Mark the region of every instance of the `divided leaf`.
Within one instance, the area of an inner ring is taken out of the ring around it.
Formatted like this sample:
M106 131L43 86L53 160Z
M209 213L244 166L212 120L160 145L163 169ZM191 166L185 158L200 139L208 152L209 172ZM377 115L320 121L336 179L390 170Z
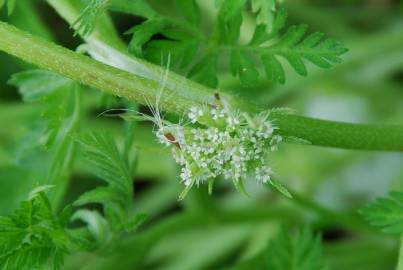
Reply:
M218 56L215 54L210 54L212 55L207 55L194 65L190 71L189 70L188 76L201 83L209 87L214 88L217 86L218 82L217 72L217 68Z
M83 37L89 36L93 30L95 26L96 20L100 14L101 14L106 10L110 0L90 0L88 4L84 9L77 19L72 23L71 27L75 29L75 35L79 34Z
M126 34L133 34L133 37L129 44L129 51L137 56L143 56L143 47L152 37L154 35L161 32L167 25L168 21L164 19L149 19L143 23L132 28L127 31L126 30Z
M252 11L257 14L257 18L256 20L257 24L262 24L267 26L271 25L274 19L274 15L276 8L276 0L253 0L251 1L252 5Z
M372 225L381 228L382 232L390 234L403 234L403 193L395 191L390 193L388 197L384 198L379 198L358 212Z
M220 7L218 14L217 22L220 35L220 43L225 44L232 44L237 42L239 38L240 33L240 29L243 19L242 12L243 8L247 1L245 0L224 0Z
M133 191L132 182L132 175L129 167L127 158L122 155L111 135L104 133L89 133L77 139L82 146L84 151L84 156L94 174L106 182L108 186L99 187L84 194L73 204L78 205L82 205L90 203L98 203L103 205L106 218L110 223L113 230L117 232L124 230L132 230L128 213L129 208L132 202L132 195Z
M13 75L9 82L12 85L16 86L21 94L24 101L29 102L41 102L44 108L41 117L37 122L45 122L46 130L42 131L42 137L46 138L45 144L49 150L51 157L51 162L47 179L47 183L57 184L66 182L65 178L69 176L71 161L74 150L74 142L71 138L71 134L77 129L80 121L81 103L80 90L80 85L73 81L51 72L42 70L30 70Z
M30 195L28 200L21 203L20 208L10 215L5 217L0 217L0 269L44 269L47 265L51 265L53 269L60 269L63 264L64 255L71 251L81 246L80 242L72 237L66 229L66 220L70 219L69 211L65 210L59 215L55 215L52 210L48 199L44 193L50 186L43 186L34 190Z
M248 86L252 86L258 81L259 73L255 67L256 65L253 60L249 54L243 51L239 50L233 50L231 56L231 65L232 75L238 77L243 85Z
M252 12L256 13L256 28L250 41L246 44L240 44L240 35L244 9L248 2L247 0L225 0L217 1L218 13L216 22L211 33L204 33L200 27L200 12L196 1L177 1L177 5L183 14L184 20L163 16L154 16L143 23L132 28L127 33L133 35L128 49L138 57L142 57L161 65L161 60L169 55L172 56L173 67L179 67L178 71L183 73L201 83L213 88L218 86L217 65L223 59L229 59L229 65L233 76L238 77L243 86L251 87L259 83L260 69L264 69L267 80L285 84L285 73L282 59L286 60L297 73L303 76L308 75L307 61L320 68L329 68L334 64L342 62L340 56L348 51L341 43L333 39L327 38L321 33L307 34L308 26L304 25L291 26L284 34L279 33L285 28L287 13L284 8L277 8L276 0L252 0Z
M181 10L186 20L195 25L199 25L200 21L200 10L198 5L195 0L176 0L176 4L179 10Z
M97 19L105 12L109 9L119 12L147 18L152 18L157 14L152 7L148 4L146 0L138 0L134 1L130 0L89 0L89 2L85 8L82 11L78 18L72 23L71 27L75 29L75 34L78 34L85 38L89 36L93 31L95 27Z
M308 60L315 65L322 68L330 68L333 64L342 62L340 56L344 54L347 50L343 45L334 39L324 38L324 34L316 32L305 37L308 27L307 25L299 25L290 27L287 32L278 42L273 45L268 47L268 53L275 55L283 56L287 60L297 73L303 76L307 76L307 69L304 60Z
M51 72L43 70L30 70L26 71L12 75L11 79L9 80L9 84L18 87L20 93L22 97L25 102L33 102L42 101L50 95L55 92L59 90L64 90L68 91L68 88L75 83L71 80Z
M259 268L261 269L280 270L288 269L286 270L323 270L327 269L323 259L321 239L320 235L314 235L307 227L294 235L290 235L284 231L281 231L275 239L270 243L265 255L264 267Z
M151 7L147 0L110 0L110 5L109 3L108 9L114 11L141 17L146 18L151 18L156 16L157 14L155 10Z

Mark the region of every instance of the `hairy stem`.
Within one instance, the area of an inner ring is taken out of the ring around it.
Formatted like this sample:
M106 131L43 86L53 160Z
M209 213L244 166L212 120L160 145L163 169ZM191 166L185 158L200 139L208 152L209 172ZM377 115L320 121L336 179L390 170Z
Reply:
M161 80L155 80L134 74L106 65L80 54L35 37L4 22L0 22L0 50L17 57L25 61L60 74L89 86L97 88L111 94L126 98L146 105L155 100L161 88ZM295 115L289 115L277 112L271 115L282 135L298 137L317 145L353 149L399 151L403 151L403 126L383 125L370 125L352 124L314 119ZM206 88L169 71L168 77L161 100L161 107L165 110L181 114L188 111L190 107L214 102L214 94ZM245 111L255 112L260 109L255 105L228 95L219 94L235 107Z

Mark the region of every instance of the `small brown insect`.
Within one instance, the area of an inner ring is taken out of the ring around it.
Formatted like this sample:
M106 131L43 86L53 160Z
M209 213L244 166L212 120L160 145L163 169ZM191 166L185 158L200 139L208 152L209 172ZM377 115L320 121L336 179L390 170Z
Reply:
M173 144L178 148L181 149L180 145L177 141L173 134L169 133L165 133L164 136L167 140Z

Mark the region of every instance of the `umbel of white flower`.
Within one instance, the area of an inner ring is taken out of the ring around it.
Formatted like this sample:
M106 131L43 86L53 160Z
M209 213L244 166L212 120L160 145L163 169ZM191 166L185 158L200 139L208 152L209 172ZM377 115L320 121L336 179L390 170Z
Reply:
M232 110L222 105L215 106L192 107L187 116L192 124L200 123L204 127L174 125L161 127L156 133L161 143L171 147L175 161L182 167L180 177L186 188L179 198L183 199L192 186L207 183L212 184L215 178L220 176L227 180L231 180L238 189L244 192L242 179L253 178L260 183L270 183L284 193L283 187L272 181L272 170L267 164L266 157L268 153L276 150L278 144L282 141L282 137L276 133L277 128L268 118L270 112L261 113L255 116Z

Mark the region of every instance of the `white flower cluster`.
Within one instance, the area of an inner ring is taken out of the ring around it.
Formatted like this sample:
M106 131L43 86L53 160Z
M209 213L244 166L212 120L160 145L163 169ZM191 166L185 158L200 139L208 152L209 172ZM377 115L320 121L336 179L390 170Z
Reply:
M282 137L275 134L276 127L268 120L269 113L258 115L254 117L229 110L223 106L218 106L214 108L201 108L193 107L188 114L191 123L205 124L206 128L192 127L185 127L177 125L165 127L157 131L157 135L162 143L172 146L173 155L177 163L183 167L180 176L185 186L185 194L194 184L198 185L219 176L233 181L236 187L240 187L242 179L253 176L259 183L268 183L271 179L272 169L266 165L266 154L277 149L277 145L282 141Z

